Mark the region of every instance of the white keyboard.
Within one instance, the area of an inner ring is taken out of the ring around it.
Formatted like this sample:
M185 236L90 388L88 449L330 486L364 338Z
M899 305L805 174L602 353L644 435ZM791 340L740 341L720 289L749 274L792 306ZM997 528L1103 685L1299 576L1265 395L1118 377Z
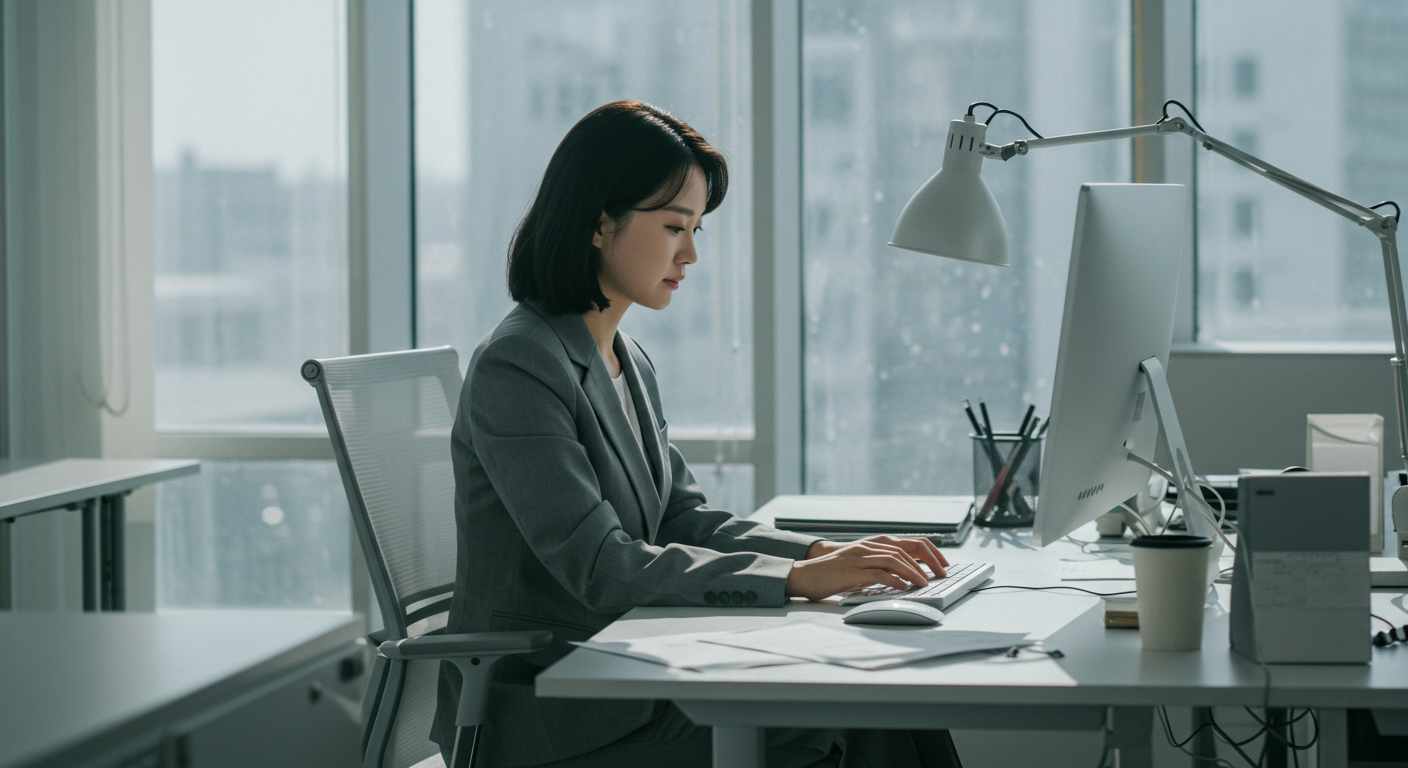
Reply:
M992 563L954 563L946 568L947 577L931 580L927 586L901 590L886 586L876 586L849 593L843 594L840 604L844 606L889 599L913 600L944 610L968 593L973 588L990 578L995 570Z

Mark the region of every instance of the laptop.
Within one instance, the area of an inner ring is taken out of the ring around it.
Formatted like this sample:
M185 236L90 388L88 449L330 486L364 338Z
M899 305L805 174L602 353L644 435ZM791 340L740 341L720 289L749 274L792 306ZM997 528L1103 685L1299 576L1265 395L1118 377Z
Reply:
M778 497L769 506L774 513L774 528L817 536L835 541L852 541L879 534L928 538L937 546L956 546L962 543L972 528L974 513L973 496L830 496L808 495L803 497Z

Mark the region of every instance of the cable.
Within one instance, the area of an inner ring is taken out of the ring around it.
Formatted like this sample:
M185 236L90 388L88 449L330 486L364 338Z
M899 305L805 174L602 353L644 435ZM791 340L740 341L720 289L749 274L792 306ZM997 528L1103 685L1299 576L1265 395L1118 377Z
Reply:
M1198 130L1205 132L1205 129L1200 125L1191 111L1183 104L1176 100L1171 99L1164 102L1162 109L1162 117L1156 124L1162 123L1170 118L1168 110L1170 105L1174 105L1180 108Z
M1398 204L1393 201L1384 201L1372 206L1369 206L1370 210L1376 210L1381 207L1388 206L1393 206L1395 211L1394 218L1396 223L1400 222L1401 210Z
M1217 733L1222 730L1214 723L1201 725L1185 740L1179 742L1172 732L1172 727L1169 722L1165 706L1158 706L1157 710L1169 744L1190 757L1200 757L1185 747L1201 730L1211 725ZM1215 764L1229 768L1235 768L1234 764L1224 758L1212 757ZM1235 743L1229 742L1250 764L1254 765L1248 756Z
M1378 619L1388 625L1392 629L1397 629L1396 625L1395 625L1389 620L1383 617L1378 615L1371 612L1371 617Z
M1318 719L1314 715L1312 709L1307 708L1301 715L1288 718L1285 722L1278 725L1287 727L1291 726L1310 715L1315 728L1314 734L1309 741L1304 744L1296 744L1292 738L1284 737L1273 728L1269 721L1269 715L1265 721L1250 708L1243 706L1244 710L1261 726L1269 738L1273 738L1294 752L1307 750L1314 746L1318 743L1319 732ZM1293 708L1288 712L1294 712Z
M1061 585L1062 586L1032 586L1010 585L991 585L993 586L981 587L969 590L971 592L978 592L996 589L1039 590L1048 590L1067 589L1086 593L1091 595L1104 597L1136 594L1136 590L1130 590L1126 591L1105 593L1097 592L1077 587Z
M1188 526L1189 506L1195 507L1212 525L1217 535L1230 550L1235 552L1236 548L1222 531L1222 527L1225 522L1226 505L1219 493L1209 485L1195 477L1193 490L1197 493L1187 494L1191 497L1185 501L1180 493L1177 506L1184 511L1185 526ZM1126 454L1126 459L1141 465L1162 476L1176 486L1177 482L1172 474L1132 452ZM1210 488L1218 499L1222 512L1215 516L1198 490L1200 486ZM1188 530L1191 534L1191 525ZM1164 530L1169 526L1165 525Z
M1149 536L1154 535L1152 531L1137 511L1124 502L1121 502L1117 505L1128 513L1125 517L1125 521L1133 529L1137 524L1143 535Z
M1013 111L1004 109L998 109L989 116L984 124L989 125L996 116L1000 114L1008 114L1017 117L1027 129L1036 138L1040 139L1045 138L1040 134L1019 114Z
M974 116L974 111L976 107L985 106L996 110L1000 109L996 105L986 102L979 101L971 103L969 106L965 116Z

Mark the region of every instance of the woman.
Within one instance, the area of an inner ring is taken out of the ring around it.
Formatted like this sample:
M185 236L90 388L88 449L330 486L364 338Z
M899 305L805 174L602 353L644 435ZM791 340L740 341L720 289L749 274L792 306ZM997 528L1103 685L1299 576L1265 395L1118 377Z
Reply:
M459 575L448 632L551 629L555 643L542 653L504 658L496 669L490 716L482 730L481 753L487 766L709 765L710 736L669 703L540 699L533 696L533 676L635 605L784 605L791 596L817 599L876 582L899 587L927 583L919 559L938 572L948 563L928 541L880 537L846 546L751 523L710 508L677 449L670 445L653 365L642 349L616 328L632 304L664 310L697 258L695 242L703 217L723 202L728 180L726 161L687 124L646 104L627 101L605 105L583 118L564 138L548 165L541 187L510 248L507 283L518 306L482 341L471 358L453 432ZM831 755L844 755L844 765L946 765L958 762L946 732L768 731L769 766L836 765ZM435 740L450 754L459 673L444 664Z

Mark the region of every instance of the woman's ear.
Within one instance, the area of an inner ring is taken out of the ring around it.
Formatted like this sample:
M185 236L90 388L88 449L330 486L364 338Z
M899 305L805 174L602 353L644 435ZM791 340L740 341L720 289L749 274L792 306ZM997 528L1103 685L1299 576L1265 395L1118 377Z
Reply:
M600 217L592 239L593 246L600 250L603 246L604 242L604 234L613 223L609 216L603 211Z

